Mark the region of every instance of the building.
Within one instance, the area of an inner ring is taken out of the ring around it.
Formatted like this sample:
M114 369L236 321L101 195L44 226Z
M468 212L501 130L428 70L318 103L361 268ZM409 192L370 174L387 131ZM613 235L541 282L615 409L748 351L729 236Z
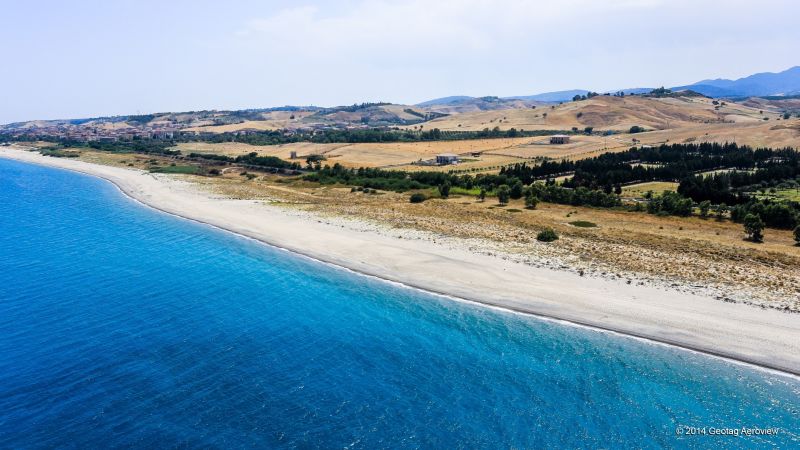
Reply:
M436 155L436 163L440 165L456 164L460 161L458 155L449 153L441 154Z
M550 144L565 144L569 143L570 139L571 138L567 135L554 135L550 137Z

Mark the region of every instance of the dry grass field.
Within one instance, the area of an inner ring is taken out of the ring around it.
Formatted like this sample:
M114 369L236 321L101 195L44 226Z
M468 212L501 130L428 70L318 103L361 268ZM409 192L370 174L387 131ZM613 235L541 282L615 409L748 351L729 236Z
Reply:
M588 126L601 130L627 131L630 127L636 125L655 130L677 128L689 125L734 122L755 122L765 117L775 120L779 115L775 112L765 110L763 116L758 109L734 103L729 103L723 106L714 105L711 99L696 97L661 98L599 96L584 101L568 102L560 105L508 110L469 112L440 118L424 123L424 129L436 128L453 131L471 131L497 127L503 130L513 128L529 130L539 129L558 130L569 130L575 127L581 130Z
M623 187L622 192L622 197L635 198L641 198L648 192L652 192L655 196L666 191L676 191L679 183L667 182L648 182L646 183L641 183Z
M234 124L201 126L189 128L185 131L211 132L215 133L234 132L248 129L265 131L285 129L291 129L304 126L303 119L313 114L313 112L307 111L271 111L262 114L264 120L248 120L241 123Z
M527 161L542 157L554 159L581 159L597 156L606 152L623 151L635 145L659 145L665 143L735 142L756 147L765 146L781 147L785 146L800 147L800 120L792 119L785 121L759 121L743 123L706 124L633 134L618 134L607 136L573 135L569 144L551 146L547 136L537 137L398 143L345 143L329 144L297 143L273 146L254 146L238 143L182 143L177 146L185 155L192 152L221 154L235 156L252 152L288 159L294 150L302 161L309 155L324 155L330 164L339 163L347 167L377 167L391 169L414 170L495 170L497 166ZM433 159L438 153L455 153L462 157L463 162L455 166L423 166L414 164L419 161Z

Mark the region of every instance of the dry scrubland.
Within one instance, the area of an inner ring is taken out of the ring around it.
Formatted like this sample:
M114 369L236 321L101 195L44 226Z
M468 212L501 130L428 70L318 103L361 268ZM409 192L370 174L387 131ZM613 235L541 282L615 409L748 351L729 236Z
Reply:
M299 179L262 174L251 180L241 176L241 169L227 169L222 177L201 177L189 175L170 175L197 183L225 198L261 200L322 216L326 220L346 226L367 224L404 239L427 239L522 263L583 273L586 277L608 277L675 290L712 294L721 301L738 302L800 312L800 247L794 246L790 231L768 229L763 245L744 241L741 224L711 219L666 217L612 210L542 204L535 210L525 210L521 200L513 200L508 206L499 207L492 198L483 203L470 196L454 196L447 200L432 199L420 204L409 204L407 194L384 192L373 194L351 192L349 188L319 186ZM171 164L172 160L135 155L123 155L83 151L81 159L92 162L145 169ZM546 244L535 241L536 232L550 226L560 234L560 240ZM583 227L571 224L579 220L597 226Z

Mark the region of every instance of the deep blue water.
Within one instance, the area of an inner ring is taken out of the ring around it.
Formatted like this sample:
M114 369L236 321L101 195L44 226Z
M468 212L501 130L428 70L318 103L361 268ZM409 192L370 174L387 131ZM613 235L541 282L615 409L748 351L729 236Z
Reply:
M214 447L439 448L710 447L800 447L800 381L680 350L440 298L349 273L198 224L159 213L132 202L107 183L87 176L0 160L0 448ZM675 430L680 425L703 427L779 427L776 437L677 437Z

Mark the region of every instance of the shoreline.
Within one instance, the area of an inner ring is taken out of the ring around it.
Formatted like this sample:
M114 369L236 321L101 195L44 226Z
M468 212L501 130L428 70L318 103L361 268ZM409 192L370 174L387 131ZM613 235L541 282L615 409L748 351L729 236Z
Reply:
M451 299L490 307L670 346L794 376L800 376L800 315L738 304L729 304L701 295L665 292L648 286L631 286L617 281L584 278L574 274L546 268L535 268L471 252L449 249L435 244L412 241L368 231L357 232L307 217L300 217L259 201L216 198L189 182L130 169L50 157L12 147L0 149L0 157L77 172L108 181L130 199L161 212L206 225L339 268Z

